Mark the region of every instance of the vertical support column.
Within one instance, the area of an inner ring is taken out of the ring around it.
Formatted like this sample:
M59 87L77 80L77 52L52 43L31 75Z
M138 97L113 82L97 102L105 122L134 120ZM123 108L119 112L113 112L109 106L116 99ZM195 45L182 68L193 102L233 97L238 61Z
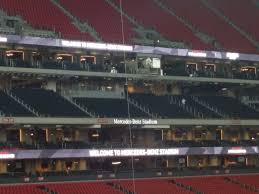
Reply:
M243 136L242 139L246 140L250 140L251 138L249 133L247 129L246 128L243 132Z
M47 128L43 129L45 130L46 142L50 142L50 137L51 139L50 134L50 130Z
M87 166L86 159L80 159L79 164L79 169L82 170L87 170Z
M57 160L56 163L56 171L63 171L63 165L61 160Z
M209 166L219 166L220 164L219 165L219 160L217 156L210 156L209 159Z
M7 172L7 167L8 161L2 161L4 160L0 161L0 173L2 174Z
M6 142L7 140L6 130L2 130L0 134L0 142Z
M36 172L36 167L35 169L36 165L34 160L27 160L25 163L25 172L28 174L35 174Z
M187 140L192 140L193 138L193 131L191 130L187 132Z
M19 138L21 143L30 143L30 138L28 138L28 134L26 134L26 129L20 128L19 131Z

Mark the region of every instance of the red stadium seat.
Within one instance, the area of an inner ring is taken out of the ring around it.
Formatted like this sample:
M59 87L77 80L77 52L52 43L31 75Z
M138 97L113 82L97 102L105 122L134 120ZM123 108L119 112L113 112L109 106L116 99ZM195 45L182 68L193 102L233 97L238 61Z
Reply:
M68 0L61 0L62 5L64 6L72 13L83 21L87 21L91 25L92 25L101 36L102 39L106 42L113 42L122 43L122 28L121 17L119 13L106 2L102 0L72 0L74 1ZM126 17L124 17L124 25L125 41L130 43L130 39L134 36L133 25L128 21Z
M94 39L87 33L80 32L71 22L70 20L61 10L48 0L28 0L24 1L10 0L0 0L0 8L6 11L10 15L19 15L24 19L31 25L36 28L41 29L45 29L52 30L58 33L60 33L63 38L75 39L90 40Z
M200 2L202 1L194 0L164 0L171 9L177 13L177 15L184 17L185 19L189 21L195 26L202 31L215 38L222 46L224 48L228 51L253 52L257 49L244 37L237 31L223 20L217 16L213 13ZM228 1L221 0L223 5L228 4ZM243 4L247 4L245 0ZM219 0L215 0L216 3ZM246 14L242 14L242 16Z
M160 8L152 1L148 0L132 0L128 1L123 1L123 8L126 13L135 18L138 22L143 24L146 28L153 28L153 27L165 37L170 40L180 42L186 42L192 45L193 48L200 49L209 49L212 47L204 43L197 37L193 33L192 31L174 17L165 12ZM120 0L116 0L117 4Z

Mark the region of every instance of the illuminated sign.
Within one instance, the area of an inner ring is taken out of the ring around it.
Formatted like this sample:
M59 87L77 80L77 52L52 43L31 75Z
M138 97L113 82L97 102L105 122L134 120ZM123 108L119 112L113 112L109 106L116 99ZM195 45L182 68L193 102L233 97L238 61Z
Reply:
M132 52L133 50L133 46L117 44L98 43L90 42L76 41L62 40L61 41L61 45L64 47L84 48L87 49L106 50L117 51L125 51Z
M188 56L195 57L207 57L207 53L198 51L189 51L188 54Z
M102 150L89 150L89 153L90 157L120 157L137 156L162 156L179 155L179 149L104 149Z
M0 36L0 42L7 42L7 38L5 37Z
M161 62L160 58L153 58L152 61L152 68L157 68L157 69L161 68Z
M234 149L229 149L228 152L228 154L246 154L247 150L246 152L246 149L236 148L238 149L232 148Z
M15 154L14 154L7 152L0 152L0 159L14 159L15 158Z
M116 124L129 125L127 124L142 125L151 125L158 124L158 121L157 120L149 119L119 119L115 118L113 123Z
M227 52L226 54L227 58L231 60L235 60L239 58L239 53L235 53Z

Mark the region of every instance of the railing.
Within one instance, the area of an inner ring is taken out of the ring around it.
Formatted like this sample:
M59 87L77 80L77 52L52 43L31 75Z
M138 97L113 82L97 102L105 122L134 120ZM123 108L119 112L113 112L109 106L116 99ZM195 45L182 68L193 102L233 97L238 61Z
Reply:
M170 100L169 98L170 103L172 103L181 108L188 113L195 117L200 118L204 118L204 117L203 113L199 112L200 111L195 108L191 106L185 104L180 101L179 99L175 98L173 97L175 96L170 96Z
M95 180L93 181L102 180L108 180L116 178L117 179L132 179L132 169L117 170L117 172L109 171L102 169L97 170L92 170L72 171L68 174L65 170L60 172L54 171L44 172L42 175L43 180L39 181L37 176L26 176L26 173L8 172L10 173L0 174L1 179L0 180L0 184L24 183L24 177L29 177L29 183L39 183L43 181L46 182L57 182L76 181ZM199 176L210 175L214 176L238 174L243 174L250 175L259 173L259 169L253 166L248 167L229 168L215 167L208 167L203 169L192 167L187 168L187 167L176 168L178 167L170 168L152 168L138 169L134 169L136 179L141 178L153 178L157 179L162 178L169 178L187 176Z
M61 95L63 98L78 108L82 111L89 115L90 116L94 118L98 118L100 116L94 112L92 112L88 111L87 107L81 105L76 102L77 101L72 98L64 95Z
M26 109L33 114L38 117L42 117L42 115L31 106L30 106L27 104L21 99L13 94L8 90L4 90L5 93L11 98L22 106Z
M252 44L258 49L259 48L259 44L256 39L253 38L255 37L250 36L252 35L246 32L246 31L242 29L231 21L231 19L225 15L215 7L212 5L206 0L201 0L202 3L215 14L226 21L229 25L230 25L238 32L242 35Z
M128 102L134 106L141 110L153 118L158 118L158 115L151 112L149 108L144 106L139 103L134 99L132 98L128 98Z
M242 103L247 106L248 106L253 109L259 112L259 96L242 96L240 99L241 103Z
M201 100L197 97L195 96L191 96L192 99L197 103L213 112L220 116L224 118L229 118L230 116L222 112L217 108L213 106L212 107L209 103L205 103L207 102Z

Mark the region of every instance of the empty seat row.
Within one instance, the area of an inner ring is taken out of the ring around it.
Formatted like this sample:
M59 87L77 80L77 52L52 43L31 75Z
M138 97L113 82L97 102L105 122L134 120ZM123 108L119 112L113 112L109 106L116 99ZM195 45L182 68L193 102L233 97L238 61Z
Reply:
M36 110L42 115L46 116L67 117L89 117L89 115L84 112L71 103L70 102L53 91L49 90L39 89L23 88L19 88L17 89L13 89L11 92L16 96L23 100L23 101L31 106Z
M123 41L122 30L122 23L120 13L111 6L105 1L101 0L95 0L94 2L91 0L76 0L72 1L68 0L61 0L62 5L68 9L72 13L82 21L88 23L95 28L95 29L100 35L104 41L109 42L113 42L120 43ZM133 26L126 17L123 16L123 21L124 27L123 29L125 41L129 43L131 38L134 36Z
M129 104L129 110L128 108L128 104L126 99L122 99L98 98L75 98L75 99L77 103L86 107L88 111L92 112L96 114L100 117L112 117L125 118L132 117L136 118L141 117L148 117L148 115L140 109L131 104Z
M231 182L226 180L228 177L218 176L205 176L203 177L188 177L168 179L160 179L156 178L152 179L133 180L115 180L108 182L88 182L54 183L48 183L37 185L38 184L18 185L4 185L0 186L0 193L7 194L26 194L30 193L41 194L47 193L70 194L120 194L127 193L150 194L170 194L174 193L181 194L197 193L212 194L249 194L258 193L240 184L235 184ZM229 177L230 179L234 179L243 182L248 185L255 185L258 189L258 175L246 175L242 176L238 175Z
M31 25L35 28L51 30L59 34L64 38L76 39L83 40L93 40L93 38L87 33L79 31L72 23L68 16L66 16L64 12L52 3L51 1L47 0L41 1L43 0L26 0L26 2L22 1L12 0L0 0L0 8L7 12L10 15L14 16L19 15Z
M0 91L0 115L9 116L32 116L34 115L30 112L24 107L9 96L2 91Z
M202 1L196 0L180 0L182 1L174 0L163 0L176 14L184 18L188 21L192 23L195 27L209 35L214 38L219 42L222 47L229 51L251 52L255 52L256 48L244 37L236 30L221 18L216 15L203 4ZM221 0L222 4L225 8L228 7L229 1ZM235 13L242 17L243 17L237 9ZM232 0L233 4L240 5L234 0ZM250 4L247 2L243 2L243 4ZM220 1L215 0L216 3ZM249 22L248 19L244 21Z
M250 118L252 119L259 118L259 112L240 102L238 99L230 97L222 96L199 96L198 98L203 102L205 102L210 105L215 107L222 112L225 113L232 118Z

